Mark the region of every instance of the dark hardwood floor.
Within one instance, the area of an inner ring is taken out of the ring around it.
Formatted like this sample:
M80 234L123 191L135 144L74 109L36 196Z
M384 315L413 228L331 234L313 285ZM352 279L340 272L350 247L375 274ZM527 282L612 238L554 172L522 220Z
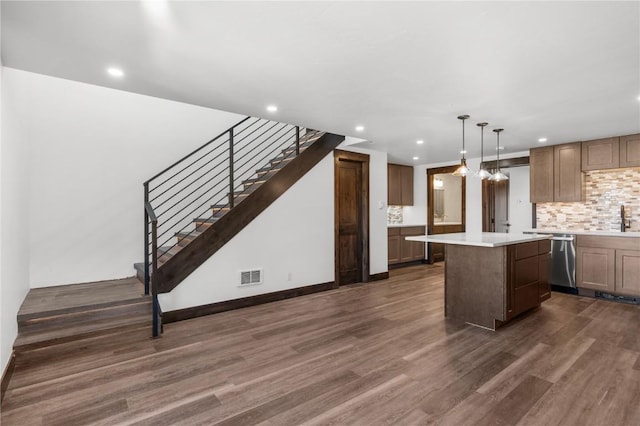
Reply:
M443 266L420 265L391 271L389 280L346 286L339 289L166 325L163 338L153 341L141 330L34 350L21 355L2 404L2 425L102 425L129 424L152 425L240 425L341 424L548 425L640 425L640 307L556 293L542 307L494 332L446 320L443 316Z

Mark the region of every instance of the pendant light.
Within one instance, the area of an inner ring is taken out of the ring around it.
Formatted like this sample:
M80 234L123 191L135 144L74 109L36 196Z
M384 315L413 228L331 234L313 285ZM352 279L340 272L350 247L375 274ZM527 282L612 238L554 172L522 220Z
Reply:
M481 159L480 168L476 174L481 180L483 180L492 176L490 172L484 167L483 152L483 139L484 127L488 125L488 123L486 122L477 123L477 124L481 129Z
M509 179L508 176L501 172L499 162L500 161L499 156L500 147L499 142L499 138L500 132L501 132L505 129L500 128L492 130L496 133L497 137L497 143L496 147L497 157L497 164L496 168L497 170L489 179L489 180L498 182L500 181L504 181Z
M466 162L465 153L465 134L464 130L465 124L465 120L469 118L469 115L461 115L461 116L456 117L462 121L462 154L461 163L459 167L451 174L455 176L459 176L463 177L471 173L471 169L467 166Z

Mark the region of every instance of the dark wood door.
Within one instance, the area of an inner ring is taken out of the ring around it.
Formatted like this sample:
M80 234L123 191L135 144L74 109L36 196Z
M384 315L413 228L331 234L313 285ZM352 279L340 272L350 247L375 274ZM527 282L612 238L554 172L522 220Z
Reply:
M339 185L340 191L338 195L339 199L338 212L339 223L338 228L340 255L338 260L340 277L339 284L357 283L362 275L362 256L361 243L362 239L360 221L362 209L359 195L362 189L361 166L359 162L345 161L340 161L338 172Z
M368 167L369 156L336 150L335 157L335 213L336 243L335 252L336 274L336 285L341 285L367 281L369 272L368 253Z
M509 201L509 180L504 180L506 181L492 182L493 188L493 200L495 208L494 209L494 232L508 233L510 228L508 203Z

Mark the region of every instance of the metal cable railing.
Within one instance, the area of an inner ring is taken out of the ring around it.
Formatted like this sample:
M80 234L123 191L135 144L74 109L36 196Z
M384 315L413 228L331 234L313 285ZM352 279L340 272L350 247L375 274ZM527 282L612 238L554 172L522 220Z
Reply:
M193 225L194 220L214 222L223 210L231 210L245 196L256 188L262 180L260 176L270 175L289 159L300 154L300 144L311 143L323 133L316 131L309 131L301 138L301 127L258 118L248 117L155 175L144 183L144 213L145 217L144 242L144 275L145 293L153 296L153 334L156 338L160 333L160 308L157 297L157 285L151 279L166 260L181 248L177 237L184 238L194 237L202 231Z

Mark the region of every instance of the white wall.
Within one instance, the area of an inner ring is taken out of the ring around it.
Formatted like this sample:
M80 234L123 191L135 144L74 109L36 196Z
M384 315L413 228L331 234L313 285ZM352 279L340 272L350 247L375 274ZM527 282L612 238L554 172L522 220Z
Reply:
M163 311L168 311L294 288L334 281L334 162L332 152L303 177L245 228L170 293L159 296ZM355 148L343 144L338 148L370 155L370 273L374 274L387 271L386 180L386 153ZM239 270L263 268L264 284L239 288Z
M38 287L110 279L134 275L133 263L143 261L143 181L240 120L242 116L216 110L5 68L6 83L18 94L12 111L25 123L27 139L20 142L28 148L30 173L29 202L22 214L28 217L31 287Z
M17 334L17 326L16 315L21 304L29 289L29 199L28 195L29 175L28 147L26 143L27 125L17 114L15 109L20 94L18 90L8 82L10 71L1 67L2 72L0 95L1 99L0 188L1 199L0 216L0 325L0 365L3 371L11 355L13 343Z
M529 198L530 194L529 188L530 188L529 176L530 170L529 166L524 166L520 167L508 168L509 180L509 221L511 224L510 233L522 233L523 230L532 228L532 205Z

